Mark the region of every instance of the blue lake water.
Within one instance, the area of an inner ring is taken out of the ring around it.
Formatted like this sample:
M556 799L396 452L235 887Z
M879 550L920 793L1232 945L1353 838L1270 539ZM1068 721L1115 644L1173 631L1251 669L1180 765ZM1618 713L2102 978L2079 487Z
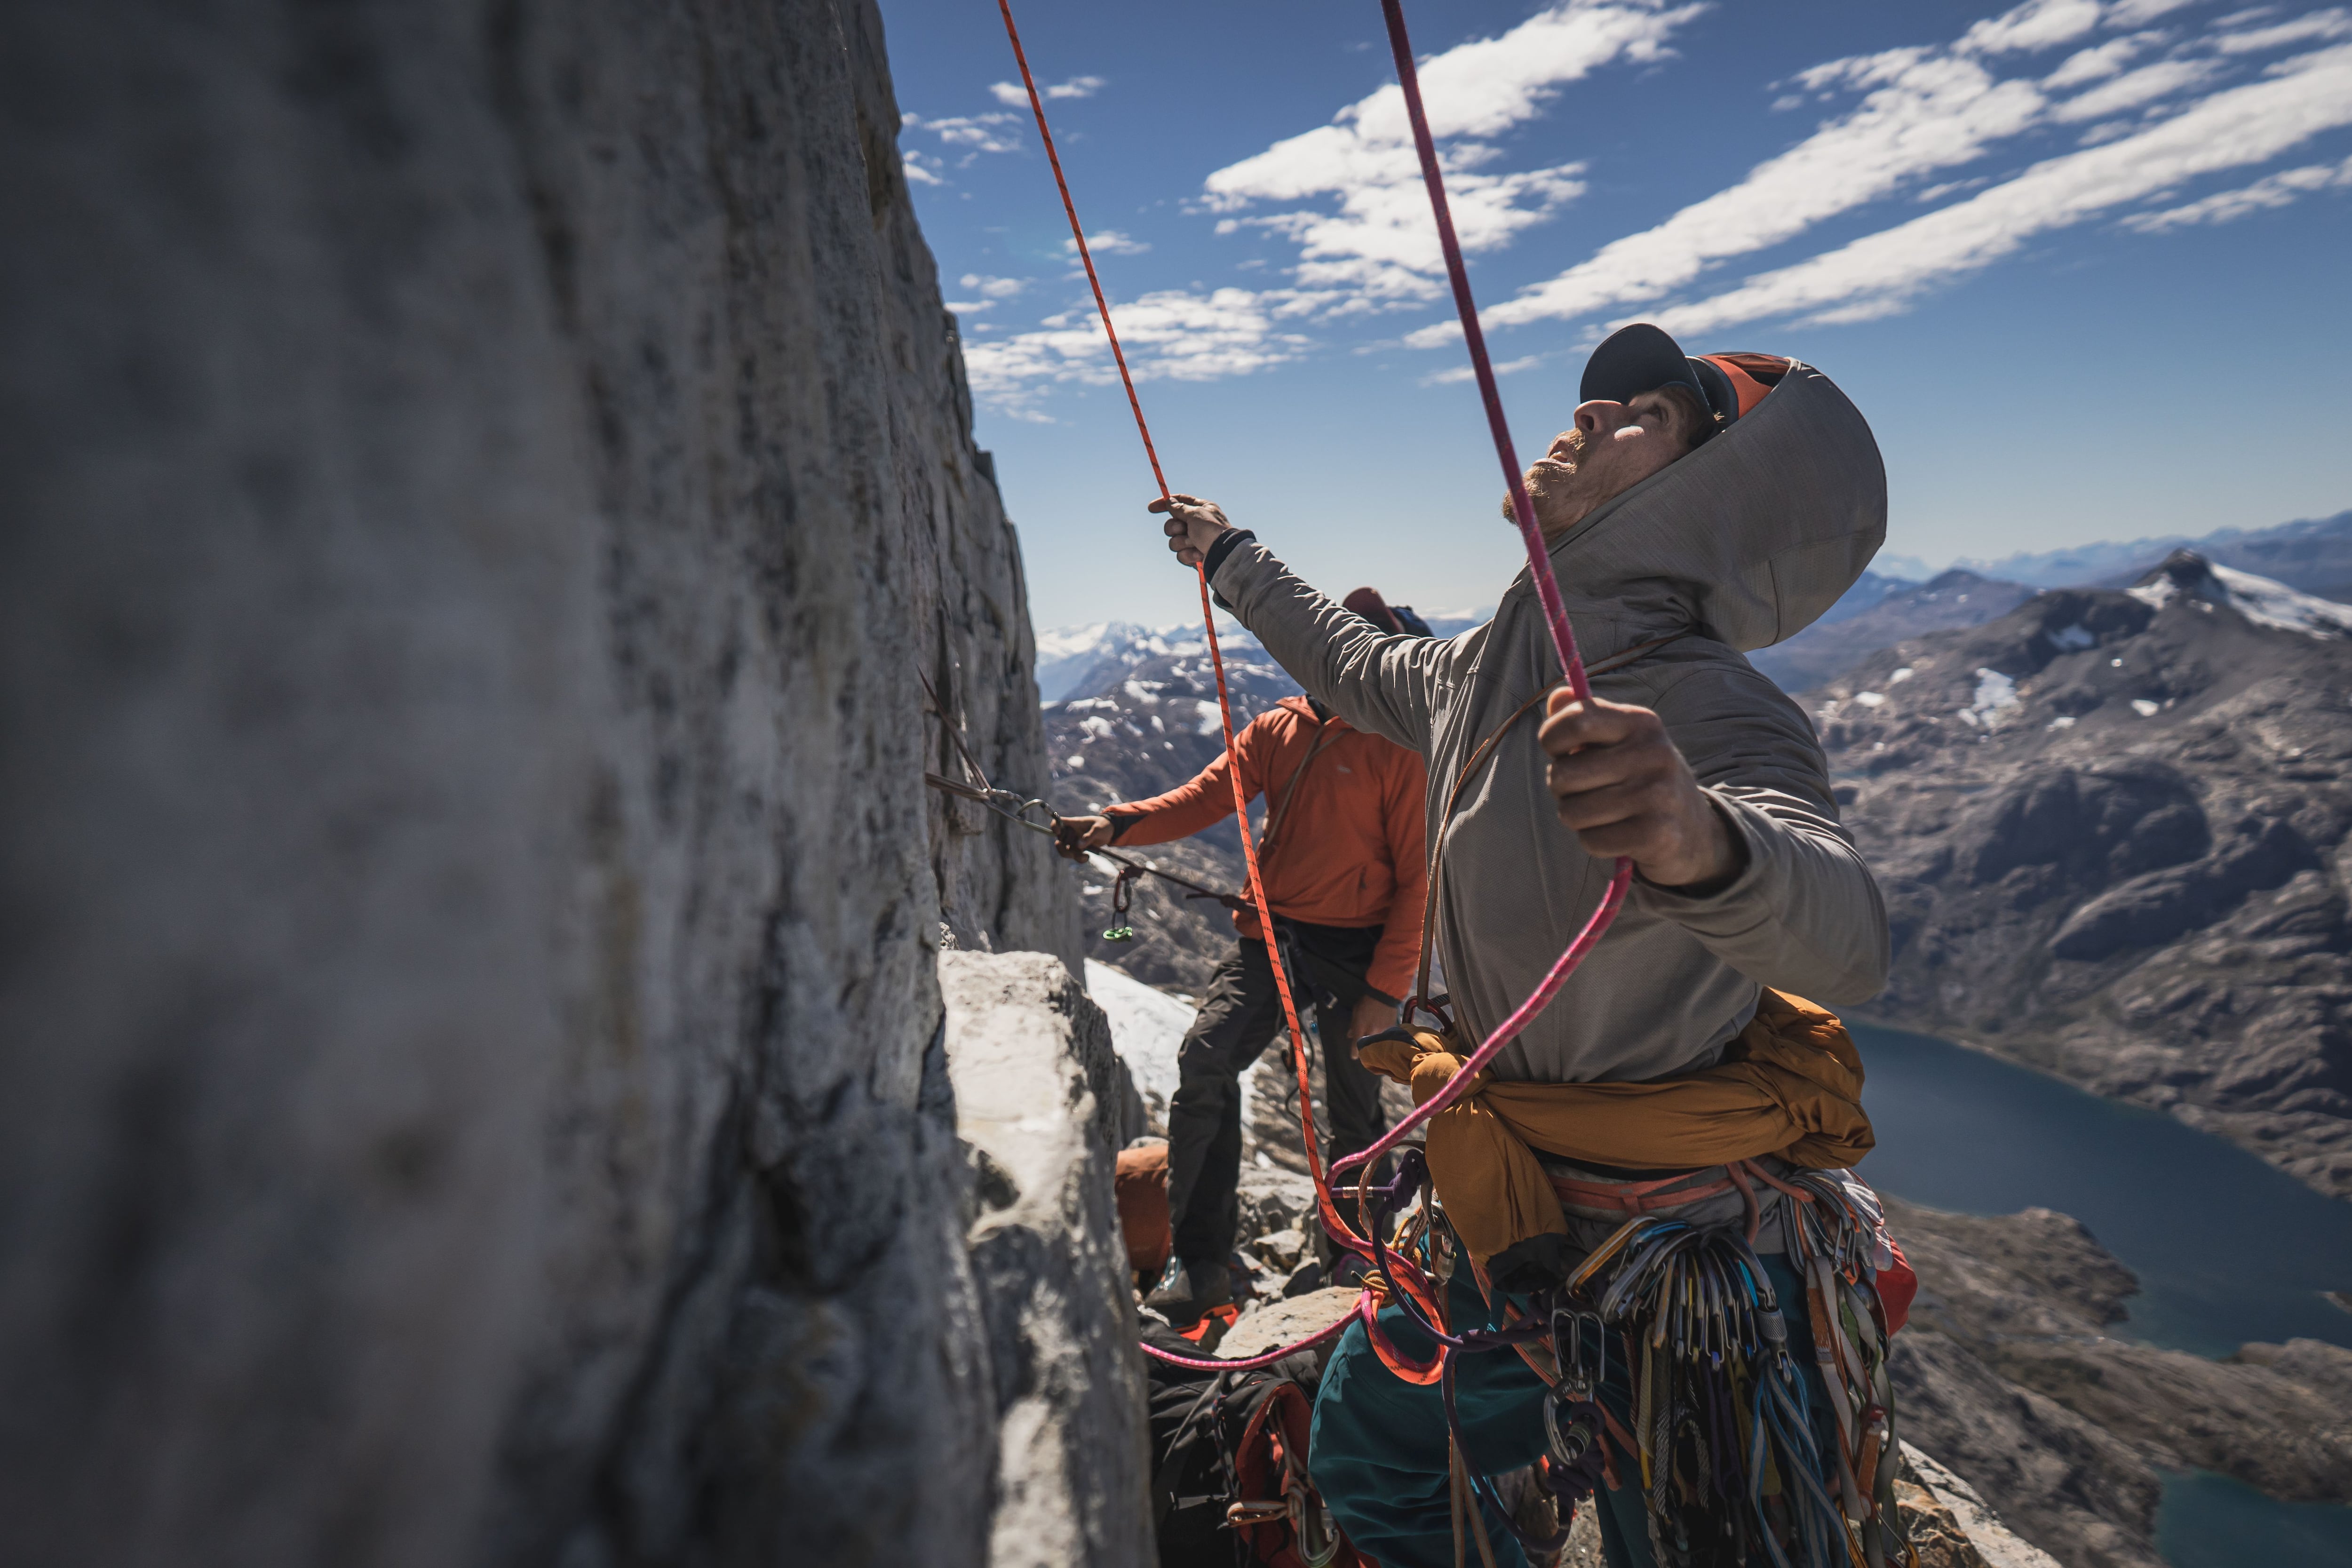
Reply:
M1879 1140L1860 1173L1880 1190L1921 1205L1987 1215L2039 1205L2074 1215L2139 1277L2143 1292L2127 1303L2129 1319L2108 1331L2210 1356L2227 1355L2243 1342L2313 1337L2352 1348L2352 1315L2325 1300L2323 1290L2352 1290L2352 1205L2321 1195L2238 1147L2154 1112L2113 1103L2038 1073L1931 1037L1854 1025L1867 1072L1864 1100Z
M2225 1355L2245 1342L2313 1337L2352 1348L2352 1316L2324 1299L2322 1290L2352 1290L2352 1205L2324 1197L2234 1146L2154 1112L2116 1105L2032 1071L1931 1037L1856 1024L1866 1068L1865 1100L1879 1142L1860 1171L1880 1191L1932 1207L1995 1215L2039 1205L2074 1215L2137 1275L2143 1289L2110 1332L2207 1355ZM2159 1549L2174 1568L2352 1568L2352 1507L2278 1503L2226 1477L2198 1475L2168 1479L2158 1523Z

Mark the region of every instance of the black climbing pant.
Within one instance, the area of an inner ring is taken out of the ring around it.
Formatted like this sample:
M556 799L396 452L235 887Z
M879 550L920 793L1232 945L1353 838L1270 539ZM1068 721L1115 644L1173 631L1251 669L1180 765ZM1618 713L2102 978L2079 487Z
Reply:
M1235 1247L1238 1221L1236 1193L1242 1148L1240 1074L1258 1059L1283 1027L1280 1002L1264 942L1244 938L1218 968L1179 1055L1179 1082L1169 1110L1171 1209L1175 1255L1181 1259L1224 1261ZM1311 1005L1322 1047L1328 1113L1323 1131L1329 1160L1369 1147L1385 1129L1378 1077L1357 1062L1349 1032L1353 1008L1369 993L1365 977L1382 930L1277 921L1289 943L1294 996L1304 1013Z

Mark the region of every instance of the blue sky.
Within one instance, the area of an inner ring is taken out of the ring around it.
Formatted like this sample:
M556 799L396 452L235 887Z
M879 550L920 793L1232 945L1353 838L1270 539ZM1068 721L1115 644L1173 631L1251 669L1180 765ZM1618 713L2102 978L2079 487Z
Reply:
M1939 563L2095 540L2271 523L2352 506L2352 9L2145 0L1754 5L1576 1L1408 6L1451 189L1523 462L1568 420L1585 351L1615 323L1656 320L1695 352L1749 349L1797 355L1837 379L1872 419L1891 474L1890 554ZM1365 582L1426 609L1491 605L1518 559L1395 95L1378 5L1367 0L1143 6L1021 0L1015 11L1118 321L1172 485L1214 498L1318 585L1338 593ZM1024 542L1037 625L1183 619L1197 604L1141 507L1154 491L1097 328L995 7L985 0L882 0L918 210L964 331L980 426Z

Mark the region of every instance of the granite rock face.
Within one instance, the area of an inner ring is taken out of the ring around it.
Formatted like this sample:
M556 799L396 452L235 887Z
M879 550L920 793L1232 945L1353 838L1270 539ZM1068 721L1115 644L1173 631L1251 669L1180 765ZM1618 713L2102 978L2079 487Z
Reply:
M860 0L669 7L443 0L297 8L29 0L0 15L0 1506L16 1562L272 1564L981 1563L998 1487L996 1367L961 1219L973 1180L956 1128L934 954L942 944L1079 956L1070 884L1041 840L920 783L958 765L918 671L999 784L1046 788L1018 548L970 428L956 337L906 197L877 12Z
M981 1168L970 1228L971 1267L987 1330L1000 1435L998 1496L989 1557L993 1568L1094 1564L1118 1568L1150 1561L1144 1382L1136 1312L1115 1206L1112 1174L1116 1154L1140 1117L1104 1016L1059 960L1041 953L942 952L939 974L947 1006L946 1050L960 1131Z

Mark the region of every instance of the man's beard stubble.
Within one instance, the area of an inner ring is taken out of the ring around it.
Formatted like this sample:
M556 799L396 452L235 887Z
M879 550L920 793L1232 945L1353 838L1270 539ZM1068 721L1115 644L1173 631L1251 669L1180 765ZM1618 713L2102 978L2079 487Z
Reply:
M1523 475L1523 481L1539 525L1548 509L1547 502L1564 499L1560 494L1573 480L1574 475L1544 467L1540 462L1528 468ZM1591 441L1581 429L1564 433L1568 447L1567 460L1572 465L1580 466ZM1507 490L1501 500L1499 510L1503 521L1516 527L1517 520L1511 494Z

